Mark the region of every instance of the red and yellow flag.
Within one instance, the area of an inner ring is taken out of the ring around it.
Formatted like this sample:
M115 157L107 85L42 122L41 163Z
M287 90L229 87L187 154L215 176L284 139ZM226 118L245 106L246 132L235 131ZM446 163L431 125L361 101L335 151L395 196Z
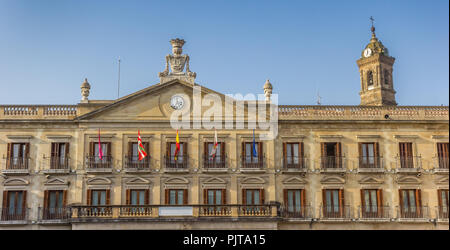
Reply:
M142 141L140 134L140 132L138 129L138 151L139 161L143 160L147 155L147 153L145 151Z
M176 162L178 153L180 150L180 144L178 131L177 129L176 140L176 148L174 156L174 159Z

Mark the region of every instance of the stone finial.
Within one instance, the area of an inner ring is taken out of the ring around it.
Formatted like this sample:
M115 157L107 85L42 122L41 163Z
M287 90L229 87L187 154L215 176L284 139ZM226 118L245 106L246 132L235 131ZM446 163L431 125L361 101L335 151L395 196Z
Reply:
M186 54L182 54L182 47L186 42L182 39L177 38L170 41L172 48L172 54L166 55L166 63L165 70L159 73L160 81L161 84L169 81L175 79L180 79L188 82L193 84L196 77L196 73L190 71L189 67L189 63L190 57ZM186 66L186 70L184 73L183 71ZM170 71L168 70L170 65Z
M90 89L91 87L86 77L85 79L80 88L81 88L81 95L82 97L81 102L83 103L87 103L88 101L88 97L90 93Z
M264 85L263 90L264 88L264 93L266 100L266 101L270 101L271 99L271 98L273 87L269 80L267 79Z

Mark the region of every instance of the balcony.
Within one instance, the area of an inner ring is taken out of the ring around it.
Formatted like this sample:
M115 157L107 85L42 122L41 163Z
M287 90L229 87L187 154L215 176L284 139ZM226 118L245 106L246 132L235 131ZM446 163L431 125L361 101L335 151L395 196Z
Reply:
M165 172L172 173L180 173L178 172L184 173L188 173L189 171L188 161L189 159L187 155L178 155L176 160L174 156L165 156Z
M397 156L397 167L396 172L399 173L419 173L421 169L421 156L405 157L403 157Z
M98 156L87 156L86 159L86 172L89 173L111 173L113 172L112 163L112 156L103 156L101 160Z
M428 222L429 218L430 218L429 213L429 209L427 206L413 207L404 208L397 206L397 208L398 220L402 222Z
M380 156L372 157L367 156L363 157L359 157L358 160L359 164L358 173L381 173L385 172L385 170L383 164L383 158Z
M344 164L345 160L345 157L341 156L328 156L324 157L320 158L321 165L320 163L321 168L321 172L338 173L345 173L346 171Z
M436 206L437 221L440 222L449 222L449 207L447 206L438 206L437 208Z
M4 158L4 163L5 167L2 171L3 174L20 175L23 174L29 174L29 166L30 158L28 157L9 157L5 159Z
M80 222L86 222L100 219L105 220L120 219L124 220L131 219L134 221L137 219L154 219L159 220L164 219L171 220L174 218L209 218L213 217L218 218L235 218L239 217L244 218L277 218L278 205L274 204L267 205L121 205L99 206L72 206L71 209L72 214L71 219Z
M41 223L47 224L60 223L68 223L71 216L72 215L70 207L52 208L47 208L39 207L38 210L39 211L38 216L39 214L38 221Z
M21 225L26 224L28 223L29 209L30 208L21 208L23 207L18 208L14 208L2 207L4 208L0 208L0 216L1 214L0 221L0 225L4 224L9 225Z
M218 156L214 157L214 158L208 155L203 155L203 172L225 172L225 174L228 170L227 166L226 165L226 156Z
M348 205L340 206L324 206L322 205L320 209L320 221L331 222L336 222L351 221L352 219L352 207Z
M280 216L284 218L286 218L290 220L305 220L310 221L313 217L313 211L312 207L308 206L303 206L297 207L285 205L281 205L283 206L280 206Z
M303 172L307 172L307 158L303 157L287 157L282 160L282 172L285 173L290 173L290 172L294 173Z
M449 172L449 158L447 157L434 157L435 167L434 171L438 173L444 173L448 174Z
M358 206L359 221L366 222L389 222L391 218L391 210L389 206Z
M126 173L148 173L151 171L150 166L150 160L151 162L150 156L146 156L144 159L140 160L138 156L124 156L124 168Z
M241 157L241 166L240 171L243 172L257 173L258 172L264 172L264 157L257 157L259 158L248 156L245 156Z
M51 156L49 157L44 157L44 165L49 167L41 171L45 174L66 174L70 173L70 158L68 157L63 157Z

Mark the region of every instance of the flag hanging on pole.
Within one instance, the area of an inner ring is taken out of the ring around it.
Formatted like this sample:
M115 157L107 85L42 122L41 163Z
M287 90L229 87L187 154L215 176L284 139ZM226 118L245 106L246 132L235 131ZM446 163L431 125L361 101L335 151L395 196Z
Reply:
M142 141L140 134L140 132L138 129L138 153L139 161L140 161L146 157L147 156L147 152L146 154Z
M256 145L255 136L255 131L253 128L253 138L252 151L252 155L253 157L257 157Z
M102 148L100 132L100 128L99 127L98 134L98 155L100 159L101 161L103 157L103 155Z
M178 153L180 150L180 144L178 131L177 129L176 140L176 148L174 156L174 160L177 161L177 157Z
M215 158L217 152L218 142L217 135L217 131L215 130L214 144L210 155L211 156L214 158Z

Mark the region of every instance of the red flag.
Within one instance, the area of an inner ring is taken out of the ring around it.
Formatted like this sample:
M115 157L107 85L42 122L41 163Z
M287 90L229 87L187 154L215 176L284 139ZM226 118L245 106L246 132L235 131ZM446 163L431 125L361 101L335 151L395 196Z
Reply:
M100 128L98 131L98 139L99 151L98 149L99 153L99 157L102 161L103 154L102 150L102 146L100 136Z

